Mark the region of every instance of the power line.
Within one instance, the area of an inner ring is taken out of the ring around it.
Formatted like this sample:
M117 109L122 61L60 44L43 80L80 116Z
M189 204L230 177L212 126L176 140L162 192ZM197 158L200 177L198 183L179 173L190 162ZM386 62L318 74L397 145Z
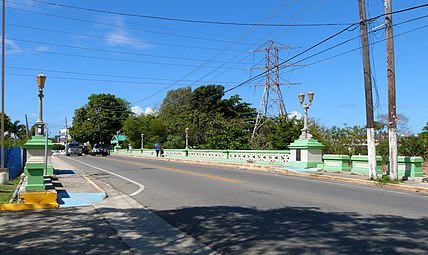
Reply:
M88 37L92 38L103 39L109 39L109 37L93 35L81 33L78 33L67 31L50 29L37 27L25 26L20 25L11 23L6 24L10 26L40 31L45 31L49 32L65 34L70 35L75 35ZM115 38L115 41L118 41L130 43L137 43L142 44L157 45L173 47L189 48L189 45L182 45L163 43L147 41L142 41L129 39L119 38ZM196 49L211 50L221 50L218 48L206 47L194 46L192 45L191 47ZM236 49L230 49L227 51L240 51L242 50Z
M174 81L177 79L156 78L151 77L129 76L121 75L103 74L97 73L79 72L63 71L51 69L39 68L18 67L12 66L7 66L4 68L9 69L23 70L34 71L38 71L43 70L44 72L57 73L67 74L78 75L92 76L107 77L124 78L129 79L146 80L167 81ZM217 83L227 84L228 83L235 83L237 82L225 81L217 81ZM194 82L194 80L183 80L183 82ZM211 82L209 81L202 81L205 82ZM105 81L109 81L111 80L107 80Z
M62 7L70 8L87 11L108 14L113 14L123 16L143 18L159 20L180 22L205 24L220 25L246 26L271 27L310 27L333 26L342 26L349 25L352 23L320 23L298 24L279 24L257 23L251 23L229 22L216 21L198 20L184 19L167 17L153 16L139 14L118 12L96 9L77 6L56 3L38 0L31 0L35 2L52 5Z
M164 62L143 61L139 60L124 59L112 58L102 57L92 56L73 54L63 53L53 52L42 50L27 49L23 49L18 47L12 47L8 46L7 49L22 51L28 52L32 52L46 54L65 56L71 57L75 57L91 59L104 60L114 61L129 62L135 63L150 64L160 65L171 66L192 67L199 67L194 65L180 64L176 64ZM210 66L205 66L205 68L216 68L218 67ZM243 69L241 68L233 68L236 69Z
M100 22L84 20L85 19L75 18L69 17L51 14L35 11L31 11L18 8L10 7L7 8L10 9L26 12L30 12L32 14L37 14L47 16L55 17L57 18L70 20L99 25L105 26L110 28L113 27L131 30L142 32L146 32L159 34L178 37L185 38L201 40L213 42L230 43L230 41L215 39L202 37L190 36L180 34L176 34L156 31L138 28L124 26L107 24ZM239 43L245 45L249 45L249 43Z
M135 102L134 103L140 102L161 93L170 87L176 84L182 80L188 77L199 70L200 69L219 56L223 54L226 50L231 48L232 47L237 43L234 42L238 42L253 32L251 31L258 29L254 27L242 34L236 39L217 53L214 55L209 59L203 63L198 67L185 75L180 79L176 81L169 86L157 92L152 94L145 98ZM274 13L273 13L269 16L264 18L264 19L268 19L274 16L276 11L277 14L285 4L285 2L283 2L280 6L280 8L275 9ZM222 64L221 67L222 67L226 64ZM218 69L217 67L216 70Z
M352 31L358 27L359 22L357 22L350 25L338 32L332 35L305 50L294 56L282 62L278 65L280 68L284 65L291 60L296 58L313 49L324 43L348 30ZM425 4L421 5L415 6L400 10L382 14L372 18L369 18L365 21L359 21L362 22L369 22L377 19L386 15L391 14L401 13L421 8L428 7L428 4ZM256 78L258 78L264 75L270 70L266 70L266 71L255 76L242 82L239 84L225 91L225 93L229 92L242 86L249 82L253 81ZM318 55L326 51L323 51L318 54L311 55L313 56ZM329 50L334 47L331 47L326 50ZM342 46L343 43L338 44Z
M101 82L115 83L126 84L137 84L149 86L150 85L161 85L168 86L168 84L159 82L145 82L131 81L115 80L95 79L83 78L69 77L53 76L49 76L50 79L58 79L67 80L82 81ZM7 75L17 76L22 77L34 77L34 75L33 74L29 74L9 73L8 71ZM179 86L181 85L176 85Z
M33 43L47 45L61 47L75 49L93 51L111 53L130 55L137 56L143 56L168 59L173 59L191 61L206 61L203 59L196 59L179 57L169 56L156 55L131 52L120 51L110 50L106 50L93 48L76 46L60 44L51 43L38 41L29 40L12 38L8 38L8 39L21 42ZM211 62L224 63L230 63L232 62L220 61L213 61Z

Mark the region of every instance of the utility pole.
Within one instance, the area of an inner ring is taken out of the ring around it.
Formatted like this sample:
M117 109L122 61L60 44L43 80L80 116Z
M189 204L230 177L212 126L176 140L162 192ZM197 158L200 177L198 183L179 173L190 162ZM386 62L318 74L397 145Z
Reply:
M362 46L363 56L364 84L365 83L366 120L367 140L368 152L369 174L369 178L373 179L377 179L376 166L376 153L375 140L374 123L373 108L372 85L371 67L370 60L370 56L368 38L367 22L366 18L365 1L363 0L358 0L359 5L360 23L360 30Z
M28 139L30 136L30 131L29 127L27 114L25 114L26 128L26 133Z
M389 148L390 177L390 179L394 180L398 179L397 144L397 136L396 123L397 119L396 114L396 97L395 74L394 49L393 35L392 18L392 0L385 0L385 11L386 15L385 18L386 36L387 58L387 67L388 89L388 126Z
M0 122L1 130L0 138L1 142L1 153L0 151L1 157L0 155L1 160L0 167L0 172L5 172L7 177L9 173L7 168L5 168L5 164L4 149L5 145L4 143L5 125L5 121L4 114L5 116L4 105L4 99L5 99L4 95L5 89L4 90L5 84L5 0L2 0L2 40L1 38L2 43L1 52L2 50L1 69L1 118Z
M67 117L65 117L65 144L69 143L68 142L68 128L67 121Z

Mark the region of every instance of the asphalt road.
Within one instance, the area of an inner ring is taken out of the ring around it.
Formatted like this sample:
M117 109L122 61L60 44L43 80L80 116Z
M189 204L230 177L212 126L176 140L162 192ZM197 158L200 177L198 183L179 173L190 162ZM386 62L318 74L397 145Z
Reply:
M172 162L111 156L107 157L85 157L63 158L83 171L94 180L100 180L127 194L175 226L222 254L428 254L428 195L398 191L375 187L362 186L261 172L176 163Z

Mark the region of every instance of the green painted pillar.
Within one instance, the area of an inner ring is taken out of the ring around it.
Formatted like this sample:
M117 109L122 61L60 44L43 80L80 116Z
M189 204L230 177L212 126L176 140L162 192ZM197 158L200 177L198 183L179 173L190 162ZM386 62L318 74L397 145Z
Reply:
M41 157L40 162L44 162L45 160L45 151L46 137L44 136L38 136L36 135L26 142L24 146L27 149L29 156L28 158L31 159L31 157ZM51 154L53 144L49 139L48 142L48 158L47 171L47 175L51 176L53 173L54 169L52 165Z
M44 159L41 157L33 156L35 157L30 158L26 164L24 168L24 172L27 177L27 182L25 187L25 191L40 191L45 190L44 178L44 174L45 164L42 160Z
M322 149L324 145L314 139L299 139L289 145L290 153L290 161L286 165L294 167L305 168L313 168L318 166L316 165L322 164Z

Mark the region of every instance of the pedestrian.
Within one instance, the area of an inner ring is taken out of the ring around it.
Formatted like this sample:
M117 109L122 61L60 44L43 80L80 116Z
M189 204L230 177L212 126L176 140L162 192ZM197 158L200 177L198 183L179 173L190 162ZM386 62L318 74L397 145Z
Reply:
M156 152L156 156L159 157L159 153L161 148L161 146L160 142L156 142L154 145L154 148Z

